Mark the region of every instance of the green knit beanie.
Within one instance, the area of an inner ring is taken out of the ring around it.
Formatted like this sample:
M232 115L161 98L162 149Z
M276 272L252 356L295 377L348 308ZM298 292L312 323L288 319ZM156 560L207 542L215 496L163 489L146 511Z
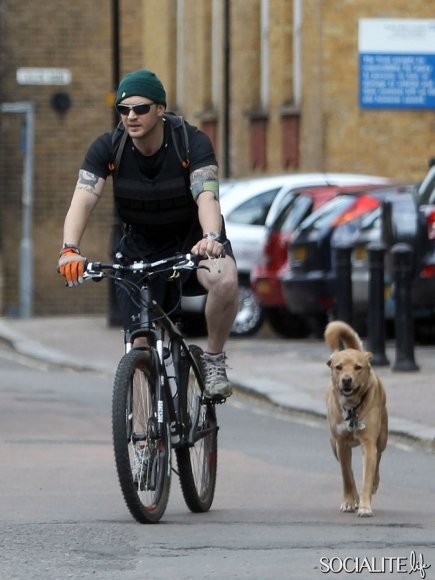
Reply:
M118 104L124 99L133 96L141 96L149 99L158 104L163 104L166 108L166 92L160 80L152 71L146 69L142 69L127 74L120 82L116 96L116 104Z

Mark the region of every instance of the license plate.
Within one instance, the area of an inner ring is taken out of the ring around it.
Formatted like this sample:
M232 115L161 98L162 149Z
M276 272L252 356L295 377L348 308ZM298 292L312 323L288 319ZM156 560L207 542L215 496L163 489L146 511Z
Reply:
M271 293L271 285L269 281L263 280L264 281L259 281L257 284L257 288L258 292L264 295L267 295Z
M355 260L362 261L366 261L367 259L368 254L366 248L363 246L359 246L361 247L356 247L354 250L354 256Z
M391 299L393 295L393 290L391 285L387 285L389 286L384 286L384 299L387 300Z
M292 251L292 259L296 261L302 261L306 259L307 253L306 247L301 246L294 248Z

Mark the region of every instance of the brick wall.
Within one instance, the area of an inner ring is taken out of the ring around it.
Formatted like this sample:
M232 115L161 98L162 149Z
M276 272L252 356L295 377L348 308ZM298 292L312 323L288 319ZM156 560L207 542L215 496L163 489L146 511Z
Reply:
M77 290L66 289L55 270L62 237L63 221L68 208L80 165L88 145L98 134L110 130L113 124L112 93L112 58L110 1L103 0L93 3L59 0L55 2L36 3L29 0L8 1L2 15L9 58L7 72L3 74L1 101L33 101L35 110L34 182L33 193L34 315L73 313L105 312L107 297L107 285L87 284ZM2 209L1 216L1 239L3 258L3 313L13 315L19 310L19 249L21 237L22 206L21 202L23 158L20 149L21 115L5 114L1 116L0 140L2 153L0 163ZM107 257L112 223L112 201L110 181L82 241L83 251L90 257ZM43 86L17 85L14 72L20 67L58 67L70 69L73 81L67 86ZM126 29L131 28L138 13L137 5L129 0L123 0L123 29L126 40L123 47L123 61L127 69L141 66L141 49L133 40ZM73 106L63 115L54 111L50 103L52 96L58 92L67 92Z
M434 111L398 110L362 110L358 104L358 19L363 18L434 18L430 3L420 0L411 3L401 0L389 3L380 3L373 0L345 0L341 2L330 0L304 0L304 31L303 50L307 61L304 67L303 140L303 167L315 169L319 166L330 171L351 171L386 175L401 180L412 181L422 179L427 165L427 159L432 153L435 124ZM311 163L311 151L315 162Z

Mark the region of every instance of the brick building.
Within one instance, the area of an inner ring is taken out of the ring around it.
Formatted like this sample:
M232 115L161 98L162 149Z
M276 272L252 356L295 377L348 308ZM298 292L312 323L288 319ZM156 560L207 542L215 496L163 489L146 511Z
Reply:
M144 66L155 70L167 87L169 109L179 112L208 132L215 143L223 177L302 171L343 171L379 174L407 181L418 181L425 172L427 158L433 154L432 143L435 130L435 117L432 109L369 109L358 105L358 26L360 19L430 19L433 15L428 0L400 1L385 4L374 0L135 0L56 1L0 0L0 103L32 102L35 113L33 200L32 214L33 264L33 310L35 315L54 315L69 312L104 312L107 307L107 285L88 284L76 291L66 290L55 270L63 221L86 147L97 134L111 129L114 122L111 97L114 83L113 52L114 8L119 3L119 74ZM0 113L0 184L1 206L0 231L0 312L9 316L19 312L19 272L22 229L22 114ZM90 257L108 255L113 210L109 184L82 242L83 251ZM68 84L31 84L17 80L17 71L28 67L40 69L64 68L72 76Z

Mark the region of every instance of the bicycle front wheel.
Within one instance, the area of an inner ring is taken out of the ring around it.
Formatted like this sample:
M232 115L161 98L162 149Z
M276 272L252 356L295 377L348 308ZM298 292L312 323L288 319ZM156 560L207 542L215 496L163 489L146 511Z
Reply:
M150 352L133 349L122 358L118 367L114 383L112 405L112 425L115 460L120 485L127 507L134 518L141 523L155 523L160 520L164 513L168 502L170 485L171 453L168 423L164 415L164 422L159 424L157 418L156 388L158 377L158 368L152 357Z
M218 429L214 405L203 399L203 386L202 381L190 360L186 357L182 377L182 388L186 390L187 413L189 436L189 441L183 446L176 449L177 462L181 487L186 504L192 512L204 512L210 510L214 497L217 472L217 433ZM190 345L190 351L197 364L197 369L201 368L200 357L203 351L198 346Z

